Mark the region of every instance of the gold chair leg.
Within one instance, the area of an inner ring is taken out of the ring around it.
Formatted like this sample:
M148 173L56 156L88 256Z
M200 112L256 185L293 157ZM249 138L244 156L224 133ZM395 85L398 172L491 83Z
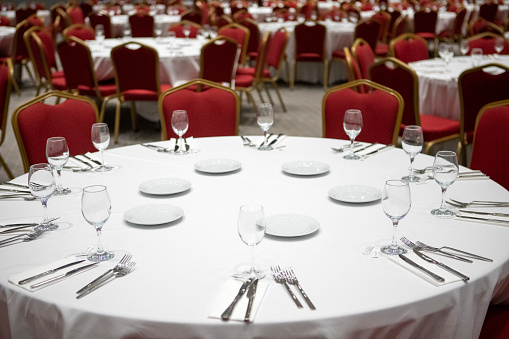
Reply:
M294 60L292 60L292 64L290 78L290 89L294 90L294 84L296 73L296 61Z
M0 154L0 164L5 170L9 178L10 179L14 179L14 177L11 171L4 160Z
M266 93L272 106L274 106L274 103L272 98L268 89L265 85L265 83L262 84L262 85L265 90Z
M272 80L271 83L276 92L277 95L282 106L284 112L287 112L287 109L285 105L279 90L278 87L276 83L276 81Z
M137 131L138 129L137 118L137 114L136 110L135 101L131 101L131 119L132 129L133 131Z
M329 61L326 59L325 58L323 65L324 63L324 78L323 83L324 89L327 89L328 87L328 83L329 65Z
M261 104L262 103L266 102L265 101L262 95L262 93L259 87L257 86L256 85L256 90L259 96Z
M257 106L253 96L252 95L250 91L246 91L246 94L250 102L251 101L252 103L254 108L254 112L257 112Z
M118 98L117 104L116 107L115 119L114 126L114 141L116 145L118 142L119 129L120 117L121 99L122 98Z
M24 62L23 65L24 65L27 72L30 78L33 82L35 82L34 78L28 66L28 62Z

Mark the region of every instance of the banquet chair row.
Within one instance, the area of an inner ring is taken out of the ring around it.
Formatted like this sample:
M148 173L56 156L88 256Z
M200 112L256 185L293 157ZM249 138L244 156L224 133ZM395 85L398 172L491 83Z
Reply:
M473 48L481 48L484 54L496 54L495 47L497 40L503 40L503 50L499 53L505 55L509 54L509 44L508 40L501 36L490 32L484 32L468 38L469 52L468 50L467 55L470 55Z

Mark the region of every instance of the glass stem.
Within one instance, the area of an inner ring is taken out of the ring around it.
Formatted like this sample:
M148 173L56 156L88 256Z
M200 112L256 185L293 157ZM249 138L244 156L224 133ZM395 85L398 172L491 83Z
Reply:
M350 138L351 143L350 148L350 155L353 156L354 154L354 142L355 138Z
M414 157L410 157L411 166L410 170L410 174L409 177L412 178L414 177L414 172L413 163L415 158Z
M182 134L179 134L178 145L178 150L182 151Z
M250 270L250 274L255 274L255 270L254 255L254 245L251 245L250 248L250 257L251 261Z
M398 220L393 220L393 234L391 246L392 249L396 249L398 248L397 239L397 232Z
M264 131L264 140L263 144L266 144L267 142L267 132L269 131L265 130Z
M442 200L440 208L441 211L445 211L447 209L445 203L446 196L446 192L447 188L441 187L442 193Z
M43 208L43 213L44 217L42 225L47 225L48 223L47 203L47 199L42 199L41 201Z
M96 230L97 234L98 244L97 253L102 253L104 252L101 238L102 228L97 228Z
M102 167L105 167L104 155L103 150L102 148L101 151L101 159Z
M61 181L61 168L57 168L56 170L57 174L56 183L56 190L59 191L63 189Z

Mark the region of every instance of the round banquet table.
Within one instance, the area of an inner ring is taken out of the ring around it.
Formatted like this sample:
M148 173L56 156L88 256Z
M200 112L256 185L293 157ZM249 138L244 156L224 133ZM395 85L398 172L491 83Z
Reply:
M440 204L440 187L433 182L411 185L412 205L410 212L400 223L399 235L434 245L451 246L492 258L493 262L464 263L443 257L439 259L472 278L467 283L455 282L437 287L386 259L362 255L365 247L390 238L393 229L379 201L362 204L341 203L328 197L328 190L336 186L357 184L382 188L385 180L406 175L409 164L408 156L400 149L393 149L359 161L348 161L330 149L348 142L332 139L288 137L279 144L287 146L279 151L263 152L243 145L239 136L192 139L192 149L200 151L184 156L176 156L135 145L105 151L106 163L119 167L111 172L65 172L62 179L75 193L62 197L50 197L48 207L50 217L59 216L60 229L45 234L38 240L0 248L0 337L103 338L153 337L196 338L477 338L489 303L508 301L507 276L509 272L508 228L489 224L431 217L429 211ZM239 206L248 203L263 204L267 217L284 213L307 215L320 223L319 231L297 237L266 236L255 249L255 260L268 274L261 282L268 286L253 323L208 318L209 312L230 275L241 265L249 263L249 249L238 237L236 225ZM114 264L107 262L96 268L32 293L8 282L10 276L53 262L96 242L95 230L83 219L80 210L81 188L94 184L106 184L112 201L112 213L103 230L103 246L119 255L130 252L137 264L133 273L110 283L78 301L75 297L77 290ZM185 216L174 222L158 226L134 225L123 220L124 211L145 204L170 204L182 207ZM448 190L448 196L462 200L509 200L509 192L491 180L456 181ZM291 266L317 309L297 308L282 285L275 283L269 275L269 265ZM1 224L41 219L42 209L39 201L1 200ZM193 188L177 195L153 196L139 192L138 186L147 179L175 177L189 180ZM320 161L330 165L330 172L317 176L285 175L281 165L294 160ZM241 169L225 174L204 174L193 169L196 162L206 159L229 159L241 162ZM416 168L432 165L433 157L417 155ZM26 183L27 175L14 179L18 183ZM253 136L252 140L259 143L260 137Z
M438 58L409 63L409 66L415 70L418 76L419 84L419 102L421 114L434 115L456 120L460 120L461 114L461 110L458 87L458 79L462 72L474 66L470 56L464 57L454 57L450 63L447 71L443 60ZM497 63L509 67L509 55L503 55L495 57L494 55L484 55L480 65L491 63Z
M155 14L154 17L154 24L155 28L160 28L165 36L171 25L172 24L180 21L180 15ZM129 15L115 15L111 17L111 21L112 37L120 37L124 36L124 29L129 26Z

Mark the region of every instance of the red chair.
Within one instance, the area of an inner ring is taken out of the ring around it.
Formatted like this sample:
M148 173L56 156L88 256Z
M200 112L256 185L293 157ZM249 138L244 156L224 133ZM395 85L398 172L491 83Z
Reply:
M473 36L468 39L469 50L467 54L470 55L473 48L480 48L483 50L483 54L496 54L495 47L495 43L497 39L503 39L503 43L504 47L500 54L509 54L509 42L501 36L489 32L485 32L477 35Z
M362 76L361 71L357 62L351 54L350 50L346 47L344 49L346 65L347 65L347 71L348 81L351 82L357 80L362 80ZM367 89L363 86L359 86L358 89L361 93L365 93Z
M189 38L196 38L199 32L202 27L199 25L193 22L185 20L175 23L170 26L169 31L175 32L177 38L185 38L185 34L183 33L183 29L185 25L189 25L190 31Z
M89 27L82 24L74 24L64 29L63 34L64 39L69 37L71 36L76 37L82 40L95 40L95 33L93 29Z
M459 76L458 83L461 110L460 131L461 153L461 160L463 164L467 164L466 155L466 151L467 145L472 143L474 134L475 124L478 114L482 107L489 103L502 100L509 99L509 68L499 64L492 63L469 69L465 71ZM494 68L498 68L498 74L493 73Z
M273 33L270 45L267 52L267 65L269 69L263 71L263 80L265 83L270 82L275 90L280 102L284 112L288 111L287 110L278 88L277 83L279 79L280 67L284 60L287 67L287 75L288 73L288 65L286 61L286 57L285 52L289 37L286 29L283 27ZM272 68L272 75L270 69L270 68ZM270 99L270 96L267 92Z
M25 44L26 44L31 61L34 66L34 70L37 78L36 95L39 95L40 90L43 86L46 90L46 91L55 89L60 90L64 90L67 88L63 71L58 71L57 66L52 36L46 31L39 26L34 26L27 31L24 35Z
M225 14L218 16L213 13L211 17L211 23L212 25L217 27L218 29L222 27L230 24L234 22L233 21L230 17Z
M82 11L83 15L84 18L88 17L89 14L93 12L93 8L94 4L92 1L83 1L85 2L81 2L79 5Z
M31 60L24 40L24 33L34 26L34 21L29 18L23 21L16 25L15 33L13 39L12 55L11 59L12 59L14 65L18 64L25 67L26 70L32 80L35 81L30 70L27 63ZM35 18L34 16L30 18Z
M369 67L373 64L375 60L375 56L373 51L368 43L361 38L357 38L354 42L351 49L352 51L352 55L358 64L361 74L362 79L369 79Z
M241 52L239 58L239 64L243 64L245 63L248 44L249 43L250 35L249 29L243 26L236 23L232 23L221 27L218 31L218 35L222 35L228 37L237 42L241 49Z
M239 23L245 19L249 19L254 20L254 18L246 9L242 9L244 10L238 11L232 16L233 22Z
M22 5L15 10L16 23L18 24L25 20L29 17L36 14L37 13L37 9L32 7L27 7L23 5Z
M393 39L390 44L389 49L389 55L395 57L403 62L408 63L416 61L428 59L428 48L427 44L425 40L419 36L410 33L406 33L399 36Z
M378 34L381 26L380 22L376 20L369 19L367 20L363 20L357 23L354 34L354 40L360 38L366 41L371 47L373 51L376 51L377 46ZM339 50L335 50L332 55L333 59L338 59L340 60L345 59L344 50L343 49Z
M326 92L322 101L322 109L323 137L327 138L344 139L349 139L343 128L343 119L345 111L349 109L357 109L361 110L363 117L363 126L362 131L355 140L364 142L390 144L397 145L403 109L403 98L396 92L386 87L371 81L363 79L350 82L331 88ZM355 90L359 86L368 86L373 90L366 93L360 93Z
M182 109L187 111L189 122L189 126L187 134L196 137L229 136L233 136L238 135L238 128L240 112L240 100L236 92L231 89L203 79L196 79L185 84L171 89L161 94L159 101L159 110L161 125L161 140L167 140L178 137L173 131L171 124L172 111Z
M504 36L504 32L503 28L498 26L493 23L486 20L482 18L478 18L470 23L468 27L468 32L470 36L473 36L482 33L486 32L490 32L496 34L500 36Z
M12 63L10 59L4 59L0 64L0 147L5 139L6 130L7 126L7 120L9 109L9 103L13 81L12 74ZM13 179L14 177L11 171L4 160L0 153L0 164L6 172L9 179Z
M304 14L306 20L311 19L312 14L316 7L315 3L312 1L308 1L301 7L299 12L302 14Z
M101 12L93 12L89 14L89 18L91 27L95 30L95 28L98 24L103 25L105 34L105 38L108 39L113 38L112 33L111 25L111 21L110 17L107 12L103 11L99 11Z
M509 152L507 152L509 146L507 136L507 126L509 126L509 100L504 100L485 105L480 111L477 118L472 149L472 155L470 165L471 169L480 170L509 191L509 177L507 174L507 166L509 166ZM509 335L509 318L505 318L506 334ZM487 314L490 315L490 309Z
M390 38L391 40L399 36L404 33L408 24L408 20L407 16L406 16L401 15L398 19L397 18L394 24Z
M71 156L95 151L90 136L91 126L97 122L97 107L91 99L85 97L74 95L64 92L53 91L44 94L22 105L14 111L12 118L12 124L23 162L25 172L29 171L29 165L47 162L45 153L46 141L49 137L60 136L65 137ZM58 102L62 99L66 99L61 103L53 105L45 103L46 99L54 99Z
M452 30L445 30L441 32L438 34L438 38L445 39L451 39L459 41L462 38L463 34L462 30L464 21L465 21L465 17L467 12L466 8L462 7L456 11L456 17L454 21Z
M96 98L101 104L105 97L112 95L116 93L116 86L114 81L110 81L98 82L95 74L94 67L90 50L87 44L80 40L73 37L64 40L58 44L57 49L64 72L66 85L69 91L77 92L78 94ZM101 115L105 114L101 110Z
M395 36L392 36L392 35L395 23L401 16L402 18L402 13L400 10L392 8L390 8L385 11L391 16L391 19L389 23L387 40L389 40Z
M378 41L383 42L387 41L386 40L388 35L391 18L390 14L387 12L382 10L372 15L371 18L372 19L379 21L381 25L378 34Z
M488 2L480 5L479 10L479 17L484 19L490 22L495 23L496 15L497 17L498 8L498 4L494 2Z
M205 80L219 83L224 85L231 86L235 75L238 57L238 47L237 42L229 38L221 36L218 37L204 44L201 50L200 65L200 78Z
M131 27L131 33L132 37L154 37L154 17L146 13L142 12L137 12L129 17L129 23Z
M438 15L437 11L432 10L429 8L425 8L416 12L414 15L414 33L419 36L426 40L435 41L436 37L436 27L437 23Z
M460 121L448 119L432 115L421 114L419 108L419 87L417 74L406 64L395 58L385 58L374 63L369 69L369 79L397 91L403 98L405 103L401 125L401 132L408 125L418 125L422 127L425 142L423 150L423 153L429 153L430 148L435 144L458 138L460 130Z
M324 88L328 88L328 74L329 70L328 63L328 59L325 53L325 45L326 27L316 22L307 21L296 26L294 31L295 41L295 53L291 68L290 83L290 88L293 89L296 76L296 62L318 62L323 63L323 84Z
M81 7L80 7L76 5L72 5L67 8L66 11L70 18L72 24L83 24L85 23L84 19L84 15L82 10Z
M202 18L202 13L201 11L193 10L188 10L182 13L181 14L181 20L184 20L193 22L201 26L203 17Z
M0 17L0 26L10 26L10 22L8 17L4 15L3 15L1 16Z
M114 134L116 144L118 141L121 102L131 101L131 117L133 128L136 128L136 113L134 101L157 101L161 93L172 87L168 84L160 84L159 77L159 58L156 50L148 46L135 42L128 42L112 48L111 55L112 63L113 63L117 93L105 98L102 104L100 121L104 121L104 108L108 101L114 98L118 99L116 108Z
M239 24L249 29L250 34L249 35L249 39L247 47L246 54L247 61L254 60L256 59L258 51L258 47L260 40L260 33L257 22L253 20L248 18L246 18L239 21Z

